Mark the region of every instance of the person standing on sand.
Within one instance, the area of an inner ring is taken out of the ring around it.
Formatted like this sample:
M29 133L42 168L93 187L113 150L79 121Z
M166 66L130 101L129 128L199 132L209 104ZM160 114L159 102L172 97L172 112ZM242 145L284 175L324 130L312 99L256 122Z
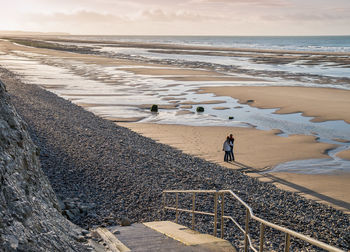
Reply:
M231 160L235 161L234 153L233 150L234 144L234 140L235 140L232 134L231 133L229 138L230 140L229 145L230 143L230 149L231 147L230 152L230 162Z
M230 146L230 139L227 135L227 138L224 143L223 146L223 151L225 151L224 160L226 162L230 161L228 160L230 156L231 147Z

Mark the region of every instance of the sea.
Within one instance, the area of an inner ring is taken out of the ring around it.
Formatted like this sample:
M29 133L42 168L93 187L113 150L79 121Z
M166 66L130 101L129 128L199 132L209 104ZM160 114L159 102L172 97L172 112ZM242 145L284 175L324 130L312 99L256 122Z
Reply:
M195 46L206 46L232 48L249 49L287 50L323 52L350 52L350 36L81 36L78 35L74 36L58 36L58 38L69 39L75 39L89 41L99 41L131 42L135 42L161 44L186 45Z
M289 37L267 36L92 36L58 36L41 38L52 43L89 49L88 53L99 55L112 59L126 60L139 63L138 68L144 63L153 64L155 69L165 64L174 69L208 69L231 76L257 79L250 81L202 80L188 81L177 79L173 75L161 76L146 74L137 74L127 70L133 66L127 64L117 66L95 63L88 64L78 60L65 59L19 50L8 52L0 52L0 64L20 74L26 82L37 84L77 104L83 104L86 109L100 116L107 118L132 119L139 122L204 126L252 127L263 130L280 129L282 138L295 134L313 135L318 141L339 145L336 149L328 151L329 159L313 159L289 162L276 166L271 170L313 174L326 174L350 171L350 162L337 157L337 153L350 148L350 125L342 120L314 123L311 118L298 113L284 115L275 113L277 109L261 109L239 103L237 99L227 96L217 97L213 94L199 94L196 89L206 86L292 86L330 88L350 90L350 36L303 36ZM196 113L196 107L177 106L188 102L193 102L204 107L205 113ZM157 104L163 107L158 113L151 113L145 104ZM230 109L220 110L217 106L223 106ZM205 103L215 100L215 104Z

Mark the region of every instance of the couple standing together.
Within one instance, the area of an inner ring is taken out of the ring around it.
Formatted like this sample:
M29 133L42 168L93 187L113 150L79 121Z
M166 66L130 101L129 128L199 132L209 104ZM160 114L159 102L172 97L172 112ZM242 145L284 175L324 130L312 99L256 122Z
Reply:
M229 135L231 136L227 136L227 138L223 145L223 149L225 152L224 161L226 162L231 161L235 161L233 150L234 144L234 139L232 134Z

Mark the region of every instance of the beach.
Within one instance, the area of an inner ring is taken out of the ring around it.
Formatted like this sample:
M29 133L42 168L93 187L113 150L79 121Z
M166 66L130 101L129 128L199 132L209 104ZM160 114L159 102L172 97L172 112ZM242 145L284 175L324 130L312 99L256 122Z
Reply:
M250 176L258 178L262 181L273 183L279 188L299 193L304 196L345 211L349 213L349 206L350 198L348 193L350 189L349 183L350 175L345 173L335 174L304 174L275 172L269 173L261 173L261 171L265 171L270 169L275 165L279 163L298 159L313 158L328 158L324 151L332 145L317 143L313 137L301 136L294 136L286 138L280 137L275 135L276 132L266 132L253 129L222 127L199 127L175 125L143 124L137 123L117 123L138 133L156 140L161 143L169 145L178 149L187 154L193 155L221 165L230 169L238 170ZM235 156L236 162L223 162L224 154L222 150L223 142L228 134L233 133L235 140Z
M8 1L4 4L0 28L0 210L0 250L43 251L94 250L98 251L127 250L137 251L220 250L216 243L224 244L223 250L248 251L350 251L350 1L248 0L205 0L153 1L131 0L48 1L28 0L24 1ZM209 237L225 239L221 242L199 244L197 237ZM49 209L52 214L40 219L41 215ZM65 232L72 223L78 227Z
M257 177L262 181L271 182L284 189L300 193L307 197L348 212L350 199L348 195L350 172L341 168L324 172L321 164L317 171L303 173L301 165L295 164L299 171L274 172L274 167L287 162L307 160L327 160L332 158L335 162L341 162L341 167L346 166L349 158L348 142L350 138L346 133L350 119L348 115L350 92L347 87L350 80L341 74L337 77L318 75L299 72L295 73L233 68L215 63L191 62L159 58L148 60L141 57L119 55L110 51L101 53L97 48L99 44L80 41L74 48L54 44L43 48L25 46L5 40L0 40L0 61L13 71L17 72L29 83L36 84L104 118L187 153L228 168L238 170L252 177ZM192 55L249 58L257 67L264 63L268 70L271 65L289 62L296 63L307 60L312 73L323 62L341 65L341 68L330 69L336 73L348 66L348 53L250 49L246 50L221 48L133 43L110 43L114 46L110 50L120 47L135 50L164 50L154 55ZM225 138L231 132L236 138L235 145L236 163L223 163L222 145ZM322 125L333 120L342 123L339 131L325 130ZM159 104L159 114L150 114L149 109L152 104ZM333 150L339 146L343 146L345 150L339 150L335 155L330 157L329 150ZM204 106L206 110L203 114L196 113L196 106ZM299 81L308 79L303 86L299 86ZM63 40L72 43L78 42L73 40ZM294 123L302 120L301 126ZM276 75L284 80L274 79ZM235 119L228 120L229 115ZM309 78L313 78L311 85ZM341 157L339 161L334 157Z
M140 222L174 218L174 213L162 212L162 191L168 189L232 190L248 204L259 217L310 236L340 248L350 249L345 236L349 233L350 186L349 155L350 126L348 117L350 80L347 76L348 52L316 52L258 49L236 49L139 43L100 42L65 40L46 38L26 38L22 40L0 40L0 78L5 84L18 113L26 121L31 136L40 151L40 163L58 198L90 206L89 214L73 218L74 223L86 228L96 225L107 225L126 216L133 222ZM223 142L229 133L235 136L235 162L223 162ZM280 251L285 237L272 230L267 233L266 249ZM243 221L245 213L238 204L226 201L225 211ZM234 228L227 228L224 236L238 248L242 248L239 231ZM195 229L201 232L212 232L211 217L203 217ZM195 205L203 211L212 211L212 200L199 198ZM180 214L179 222L187 226L192 218ZM259 227L252 225L251 234L258 239ZM305 248L305 244L293 242L295 249ZM150 112L150 106L158 104L158 112ZM196 112L199 106L204 107L204 112Z
M313 237L317 233L317 239L344 249L350 249L345 237L349 231L349 217L344 212L302 197L299 193L294 193L279 189L270 183L265 183L244 174L240 171L226 168L201 158L186 154L173 147L159 143L133 132L127 128L119 126L112 122L101 118L88 111L37 86L25 84L14 74L0 67L0 80L4 82L18 114L23 118L40 155L41 167L48 178L58 198L89 206L88 214L71 219L74 223L84 228L96 225L110 225L126 215L132 223L168 219L174 219L174 213L162 211L162 191L166 189L195 189L212 190L231 189L248 204L252 207L255 215L272 222ZM265 248L269 250L282 250L285 236L271 230L266 235ZM227 225L224 237L238 248L242 248L241 236L237 229ZM244 220L245 213L240 206L225 199L225 213L234 215L238 220ZM207 216L197 221L195 229L204 233L212 233L212 216ZM208 212L212 211L212 197L207 198L197 197L196 208ZM190 226L191 217L181 213L179 223ZM294 248L315 250L311 246L293 241ZM259 227L252 225L250 232L253 237L258 237Z

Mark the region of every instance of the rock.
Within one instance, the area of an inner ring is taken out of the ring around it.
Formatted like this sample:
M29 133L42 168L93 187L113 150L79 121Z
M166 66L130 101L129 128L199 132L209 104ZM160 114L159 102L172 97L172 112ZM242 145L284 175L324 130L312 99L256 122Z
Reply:
M204 112L204 107L199 106L199 107L196 108L196 111L200 113L200 112Z
M116 221L112 219L109 219L106 221L109 226L115 225L116 223Z
M83 236L81 235L77 237L77 241L80 242L87 242L86 238Z
M79 210L82 215L86 215L88 212L89 208L88 207L84 205L80 205L78 209L79 209Z
M60 200L58 200L58 205L61 212L65 209L65 204Z
M59 204L48 180L41 169L39 159L37 148L33 143L27 130L27 125L19 116L10 102L9 96L5 89L4 84L0 80L0 189L0 251L86 251L86 246L79 243L73 238L75 234L74 230L78 228L62 216L59 209Z
M75 215L69 210L64 210L63 213L68 219L68 220L72 220L71 221L75 219Z
M152 105L151 110L151 112L158 112L158 105L154 105L156 104Z
M80 213L80 212L79 208L73 208L68 211L70 212L74 215L72 216L79 217Z
M91 233L87 230L83 229L81 230L81 234L85 236Z
M76 207L76 204L73 202L69 202L71 201L67 202L68 201L65 202L64 203L65 206L64 209L72 209Z
M14 235L11 235L5 238L8 240L8 241L11 248L11 249L16 250L18 249L19 241Z
M99 234L97 233L99 232L94 231L92 232L91 233L92 238L99 239L101 238Z
M91 212L89 212L87 216L87 217L92 218L94 219L98 217L99 216L95 213Z
M124 218L121 218L120 223L121 226L130 226L131 225L131 221L126 217L122 217Z

